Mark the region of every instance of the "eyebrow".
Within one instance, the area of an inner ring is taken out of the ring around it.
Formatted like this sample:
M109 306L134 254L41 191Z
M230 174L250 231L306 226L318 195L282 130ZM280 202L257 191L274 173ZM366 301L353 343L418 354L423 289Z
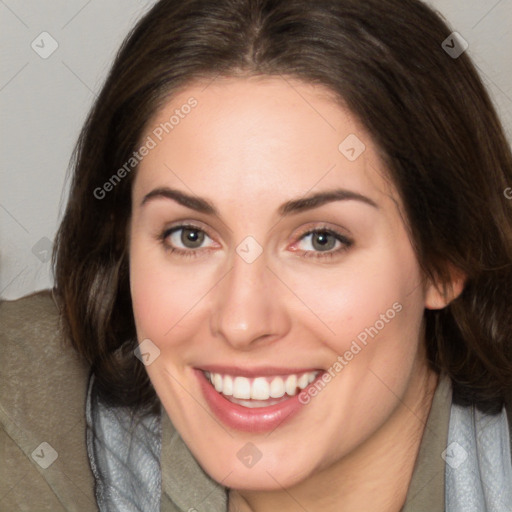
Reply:
M351 200L356 200L373 207L379 210L379 206L371 199L356 192L345 189L335 189L316 193L296 199L290 200L284 203L279 207L278 212L279 216L283 217L288 215L313 209L334 201ZM195 196L189 195L179 190L166 187L159 187L146 194L141 202L141 206L143 206L153 199L162 198L173 200L181 205L198 212L215 216L220 218L220 214L213 204L206 199Z

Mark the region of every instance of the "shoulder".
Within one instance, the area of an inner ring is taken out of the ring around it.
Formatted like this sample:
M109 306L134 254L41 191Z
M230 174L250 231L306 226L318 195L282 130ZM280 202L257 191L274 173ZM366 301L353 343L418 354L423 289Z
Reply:
M85 403L89 369L62 336L58 309L49 291L43 291L12 301L0 302L0 415L0 448L6 462L0 470L0 500L12 510L19 509L78 510L82 511L97 510L94 496L93 479L87 457L85 437Z

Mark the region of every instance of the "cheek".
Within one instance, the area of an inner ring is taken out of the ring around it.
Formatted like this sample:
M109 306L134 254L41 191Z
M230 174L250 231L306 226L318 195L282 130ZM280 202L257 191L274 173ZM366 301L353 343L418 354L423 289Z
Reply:
M421 277L415 256L410 247L404 244L402 248L391 248L360 254L351 262L329 271L325 269L308 274L308 279L296 277L293 281L293 289L313 314L304 315L311 331L315 332L324 331L324 342L335 354L342 355L347 351L358 352L357 344L362 349L383 347L387 350L391 348L399 349L403 342L417 339L423 314L424 302L422 294ZM368 353L369 358L375 355Z
M157 257L157 251L148 246L146 241L134 234L130 248L130 286L134 315L139 339L149 338L158 345L159 341L172 326L173 314L176 310L175 298L177 293L171 293L180 286L179 282L167 272Z
M192 321L194 316L194 308L205 295L209 288L205 283L206 277L199 277L197 271L190 266L172 263L163 248L157 247L140 240L135 235L130 250L130 285L135 322L139 339L149 338L161 348L164 344L174 346L179 343L177 334L172 329L183 330L188 320Z

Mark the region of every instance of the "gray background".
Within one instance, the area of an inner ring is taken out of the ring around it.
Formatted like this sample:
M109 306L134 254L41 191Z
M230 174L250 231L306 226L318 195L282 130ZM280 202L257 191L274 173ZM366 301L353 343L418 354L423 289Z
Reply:
M2 150L0 154L0 298L13 299L34 291L52 286L49 259L53 239L64 208L67 194L67 170L72 150L82 124L101 86L118 47L133 24L155 2L140 0L36 0L0 0L1 43L0 106L1 111L0 136ZM509 140L512 140L512 0L434 0L427 2L442 14L454 30L458 31L469 43L468 52L477 66L502 118ZM46 58L40 57L50 51L56 43L58 48Z

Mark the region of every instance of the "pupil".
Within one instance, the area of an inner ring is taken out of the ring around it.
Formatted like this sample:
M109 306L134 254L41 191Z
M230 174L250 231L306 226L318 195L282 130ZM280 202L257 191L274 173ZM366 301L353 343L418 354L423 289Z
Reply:
M201 244L204 235L200 234L198 230L189 228L187 229L183 229L182 234L182 241L185 245L192 242L193 247L194 247Z
M328 238L331 234L324 232L320 232L322 233L317 233L316 237L314 239L314 245L318 245L317 249L318 248L322 248L325 249L326 247L329 243Z

